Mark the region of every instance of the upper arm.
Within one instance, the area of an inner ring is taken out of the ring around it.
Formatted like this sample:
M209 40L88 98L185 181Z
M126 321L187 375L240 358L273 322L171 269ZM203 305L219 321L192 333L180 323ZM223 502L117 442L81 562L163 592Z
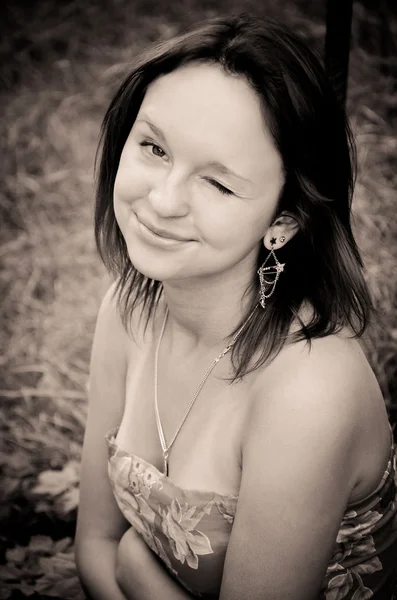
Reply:
M331 362L326 352L316 351L314 342L313 353L290 366L276 385L261 398L256 399L247 425L243 448L242 478L238 504L225 561L220 600L309 600L317 598L336 539L337 534L351 491L354 486L354 435L357 412L357 381L351 376L352 364L348 356Z
M116 303L113 284L104 297L98 315L92 347L90 370L88 411L83 445L80 484L80 496L76 536L76 547L85 540L95 538L119 539L128 526L117 505L109 482L107 469L108 453L105 435L109 429L119 425L124 411L126 370L127 366L127 334L121 322Z

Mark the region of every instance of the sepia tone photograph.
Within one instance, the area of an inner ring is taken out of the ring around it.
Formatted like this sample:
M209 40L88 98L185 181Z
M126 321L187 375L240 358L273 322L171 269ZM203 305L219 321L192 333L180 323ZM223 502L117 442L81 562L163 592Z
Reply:
M0 340L0 600L191 600L397 600L397 6L394 0L83 0L5 0L0 7Z

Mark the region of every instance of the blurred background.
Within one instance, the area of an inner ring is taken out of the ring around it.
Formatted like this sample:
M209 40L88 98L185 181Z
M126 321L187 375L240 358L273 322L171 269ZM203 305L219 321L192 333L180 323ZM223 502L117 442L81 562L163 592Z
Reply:
M324 48L326 0L185 0L167 3L154 0L88 0L40 1L6 0L0 7L0 145L0 283L1 287L0 426L0 598L82 598L73 563L73 540L78 499L79 464L86 412L86 385L91 344L98 305L110 281L95 252L93 237L93 168L100 123L109 100L128 69L129 61L148 43L165 39L210 16L244 10L260 15L272 15L289 24L322 53ZM357 140L360 168L354 203L354 229L366 266L366 276L381 317L365 335L363 346L380 383L393 424L396 418L397 402L397 242L397 12L395 0L355 0L353 14L347 106Z

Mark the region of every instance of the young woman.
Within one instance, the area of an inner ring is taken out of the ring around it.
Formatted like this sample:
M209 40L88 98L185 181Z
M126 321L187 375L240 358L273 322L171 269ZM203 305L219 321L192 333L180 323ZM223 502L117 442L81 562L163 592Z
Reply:
M362 272L362 262L351 231L350 214L354 177L354 152L349 127L327 81L320 60L300 39L277 23L241 16L214 19L189 33L155 47L139 58L105 115L96 207L96 235L100 254L116 279L101 305L93 344L89 408L82 460L81 495L76 538L76 561L86 595L96 600L217 598L224 600L392 599L397 565L397 516L394 447L382 393L358 341L374 311Z

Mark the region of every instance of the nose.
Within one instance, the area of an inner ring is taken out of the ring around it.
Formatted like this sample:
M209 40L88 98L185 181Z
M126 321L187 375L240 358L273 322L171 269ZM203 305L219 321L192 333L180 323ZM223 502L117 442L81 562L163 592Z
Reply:
M153 209L159 216L164 218L185 216L189 211L189 205L186 187L181 176L180 177L175 171L171 171L152 182L148 197Z

